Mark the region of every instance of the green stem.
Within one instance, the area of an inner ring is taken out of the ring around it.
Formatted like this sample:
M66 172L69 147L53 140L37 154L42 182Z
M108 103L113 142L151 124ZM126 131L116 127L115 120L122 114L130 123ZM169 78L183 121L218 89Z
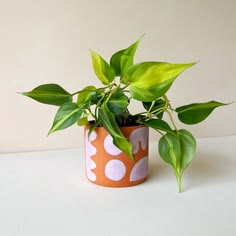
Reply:
M90 92L88 91L94 92L94 90L86 89L88 90L81 90L71 94L71 96L73 96L79 93L84 92ZM104 87L100 88L101 89L105 89L109 86Z
M94 115L90 108L88 108L89 112L94 119L96 123L97 119L95 115Z
M163 134L160 130L156 129L154 130L156 131L163 136L164 136L164 132Z
M107 103L109 101L111 96L112 96L113 92L112 90L110 91L108 92L110 92L108 96L109 97L107 97L105 102Z
M155 104L155 101L152 101L152 103L149 109L148 108L148 113L150 113L152 109Z
M175 170L175 175L177 180L178 186L178 192L181 193L182 191L182 178L181 174L176 173L176 172Z
M78 91L76 92L71 94L71 96L73 96L81 92L82 91Z
M172 116L169 110L166 110L166 111L170 118L172 124L175 130L177 130L177 128L175 124Z

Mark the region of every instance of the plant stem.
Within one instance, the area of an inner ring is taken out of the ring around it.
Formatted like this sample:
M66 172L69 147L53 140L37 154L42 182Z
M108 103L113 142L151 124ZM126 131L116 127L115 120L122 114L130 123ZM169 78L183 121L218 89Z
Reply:
M164 108L162 107L157 109L151 112L153 113L153 114L157 115L164 111ZM155 113L156 113L157 114L155 114Z
M157 132L163 136L164 136L164 132L163 134L160 130L156 129L155 129Z
M79 93L84 92L94 92L94 90L88 89L84 90L81 90L71 94L71 96L73 96ZM105 86L107 87L103 87L100 89L105 89L109 86Z
M182 178L181 174L176 173L176 172L175 170L175 175L177 180L178 186L178 192L181 193L182 191Z
M95 120L96 123L97 119L95 115L93 113L90 108L88 108L89 112L91 115Z
M81 90L71 94L71 96L73 96L79 93L86 92L94 92L94 90L93 90L87 89L89 90Z
M172 109L170 103L170 102L166 95L163 95L163 98L166 102L165 106L164 111L168 113L166 114L168 114L172 124L175 130L177 130L177 128L173 119L171 112L168 110L170 106L170 109Z
M150 113L152 109L155 104L155 101L152 101L152 103L149 109L148 108L148 113Z
M112 91L108 91L110 92L108 96L109 97L107 97L105 102L107 103L110 99L110 98L114 92L115 91L110 90Z
M175 130L177 130L177 128L175 124L172 116L169 110L166 110L166 111L170 118L172 124Z
M73 96L81 92L82 91L78 91L76 92L71 94L71 96Z

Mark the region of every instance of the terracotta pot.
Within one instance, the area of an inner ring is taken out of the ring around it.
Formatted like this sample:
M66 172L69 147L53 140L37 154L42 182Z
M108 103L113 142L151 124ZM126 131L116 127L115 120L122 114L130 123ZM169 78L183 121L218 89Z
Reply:
M141 183L146 180L148 173L148 142L149 132L148 127L144 126L138 126L122 127L121 130L125 137L132 143L133 147L133 155L135 160L133 161L124 153L113 144L112 138L108 132L102 127L97 127L91 134L88 139L88 134L89 126L85 126L85 143L86 165L86 173L88 180L95 184L108 187L126 187L136 185Z

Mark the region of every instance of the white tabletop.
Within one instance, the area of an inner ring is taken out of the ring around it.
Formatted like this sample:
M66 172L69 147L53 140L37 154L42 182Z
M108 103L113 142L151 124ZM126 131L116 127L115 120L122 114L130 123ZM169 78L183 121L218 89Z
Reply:
M89 235L98 236L134 236L138 235L147 236L157 235L164 236L196 236L236 236L236 136L229 137L198 139L198 149L196 157L183 176L183 191L180 195L177 190L177 184L172 169L157 156L157 145L150 143L150 172L148 180L142 184L128 188L110 188L100 187L88 182L85 176L83 150L79 149L21 153L0 154L0 236L85 236Z

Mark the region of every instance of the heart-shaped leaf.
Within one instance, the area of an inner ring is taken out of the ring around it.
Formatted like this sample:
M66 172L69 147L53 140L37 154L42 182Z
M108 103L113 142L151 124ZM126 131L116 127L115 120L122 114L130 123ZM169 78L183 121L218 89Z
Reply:
M188 105L183 106L176 108L176 112L178 113L178 117L180 121L186 124L196 124L201 122L207 118L215 108L226 105L228 104L221 103L216 101L209 101L211 102L199 103L195 103Z
M113 81L115 77L115 72L111 66L98 54L90 49L91 56L92 58L93 68L95 73L101 82L106 85Z
M162 62L144 62L142 63L136 64L130 67L126 72L122 80L126 84L130 84L130 92L133 98L141 101L148 102L153 101L162 96L166 93L178 75L186 69L194 65L196 63L180 64L173 64Z
M62 130L72 125L77 122L80 118L82 114L82 109L75 103L70 102L62 105L57 112L51 129L50 130L48 134L49 135L54 132L60 130Z
M166 133L159 141L159 153L163 160L169 164L172 165L175 173L178 184L179 191L180 193L182 188L181 183L182 175L185 169L186 169L193 159L196 151L196 142L193 136L189 131L182 129L177 131L176 130L176 134Z
M181 147L181 156L180 169L182 173L189 165L193 159L196 151L196 141L192 134L189 131L182 129L178 131L177 134L179 138Z
M177 169L179 165L181 157L181 146L180 141L177 135L174 135L170 133L166 133L159 141L159 145L158 146L160 155L163 160L168 163L174 167L174 169Z
M63 88L60 86L56 84L43 84L33 89L32 91L28 92L21 92L20 94L24 95L33 99L41 103L52 105L60 106L65 103L73 101L72 100L72 95Z
M119 51L112 55L111 59L110 60L110 64L115 71L117 76L122 75L123 75L126 70L132 65L133 65L133 59L137 48L143 36L133 44L127 48Z
M110 111L116 115L119 115L125 112L127 107L129 103L129 101L127 97L122 90L118 90L113 94L112 95L107 104Z

